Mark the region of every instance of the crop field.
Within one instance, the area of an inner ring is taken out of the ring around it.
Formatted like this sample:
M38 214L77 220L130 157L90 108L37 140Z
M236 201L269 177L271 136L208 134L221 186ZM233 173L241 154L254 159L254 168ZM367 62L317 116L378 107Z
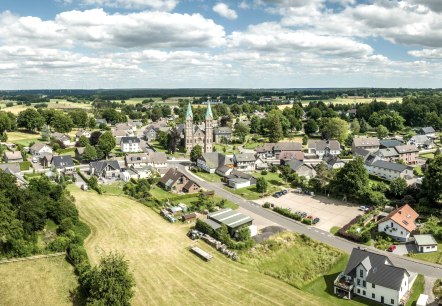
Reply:
M67 109L86 109L84 110L92 109L92 105L87 103L80 103L70 102L65 100L59 99L51 99L49 103L48 104L48 108L57 109L62 109L60 110Z
M41 137L41 135L37 133L37 134L21 132L7 132L8 140L8 142L13 142L11 143L19 144L24 146L28 146L31 142L38 142Z
M103 253L116 250L125 254L136 281L135 295L132 301L133 305L294 305L334 305L327 300L299 290L283 282L259 272L256 268L235 262L221 255L203 242L192 241L185 236L189 226L178 224L173 226L147 207L125 197L99 195L93 192L83 192L74 186L70 186L71 193L75 198L82 219L91 227L92 233L84 242L92 263L97 263ZM189 251L189 247L196 245L215 256L209 263L203 261Z
M365 103L369 103L376 99L376 101L381 102L391 103L398 102L402 102L402 97L389 97L373 98L353 97L350 97L346 98L326 99L320 100L326 103L341 104L350 104ZM281 110L287 107L291 107L292 105L288 104L290 105L280 105L278 106ZM311 101L302 100L302 104L304 105L308 105Z
M27 305L72 305L73 303L69 294L74 291L78 285L77 280L72 267L63 257L55 257L57 258L40 259L20 262L10 263L0 265L0 305L16 306Z

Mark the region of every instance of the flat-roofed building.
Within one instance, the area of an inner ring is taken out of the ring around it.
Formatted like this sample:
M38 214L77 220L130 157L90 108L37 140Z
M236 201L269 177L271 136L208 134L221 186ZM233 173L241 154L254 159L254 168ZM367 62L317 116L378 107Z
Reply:
M223 224L226 225L229 232L232 236L235 234L236 230L244 226L252 226L253 219L249 216L247 216L237 211L233 210L229 208L225 208L215 212L209 213L207 216L207 223L215 229L215 230L222 226Z

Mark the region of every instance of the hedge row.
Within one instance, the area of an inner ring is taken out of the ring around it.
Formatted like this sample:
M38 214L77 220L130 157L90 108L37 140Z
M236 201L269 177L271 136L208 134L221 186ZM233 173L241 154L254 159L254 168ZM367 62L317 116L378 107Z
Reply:
M345 225L338 231L338 235L342 237L359 243L360 242L362 242L362 237L363 236L355 234L346 232L351 228L351 226L359 222L362 217L362 215L358 215Z
M288 209L286 208L276 207L276 205L273 209L273 211L275 211L277 213L287 217L293 219L297 221L301 221L302 217L299 215L292 212Z

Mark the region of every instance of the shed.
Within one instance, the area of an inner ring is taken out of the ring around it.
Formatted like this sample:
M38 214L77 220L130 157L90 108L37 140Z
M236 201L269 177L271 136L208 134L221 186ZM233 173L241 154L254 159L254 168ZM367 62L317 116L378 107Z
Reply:
M181 216L181 218L183 222L190 221L191 221L197 218L197 217L196 213L192 212L194 213L185 214Z
M422 253L426 253L433 252L437 251L437 242L434 237L430 234L425 234L423 235L414 235L415 243L419 252Z

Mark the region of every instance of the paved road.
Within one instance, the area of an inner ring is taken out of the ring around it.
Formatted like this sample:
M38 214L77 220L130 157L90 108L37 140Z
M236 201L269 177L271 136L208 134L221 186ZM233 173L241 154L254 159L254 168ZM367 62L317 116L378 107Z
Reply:
M221 187L203 180L191 172L186 168L185 163L182 164L178 161L169 161L169 164L175 166L190 176L199 184L204 188L210 190L214 190L216 194L229 200L237 204L244 209L267 219L287 229L301 234L305 234L314 239L320 241L349 253L356 247L360 247L360 245L336 236L332 235L328 232L309 226L307 226L266 209L255 203L242 198L229 192ZM366 247L375 252L388 256L392 262L396 265L417 273L432 277L442 278L442 266L432 264L423 262L410 258L401 256L378 250L372 247Z

